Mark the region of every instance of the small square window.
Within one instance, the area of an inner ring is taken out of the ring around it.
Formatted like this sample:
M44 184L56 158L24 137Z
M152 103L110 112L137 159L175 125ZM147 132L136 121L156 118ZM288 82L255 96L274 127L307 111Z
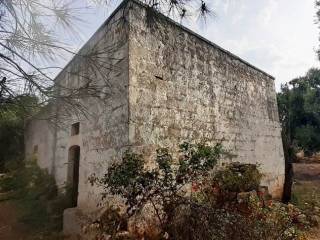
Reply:
M78 122L73 124L72 123L71 130L71 136L78 135L80 130L80 123Z
M33 154L37 154L38 152L38 145L35 145L33 148Z

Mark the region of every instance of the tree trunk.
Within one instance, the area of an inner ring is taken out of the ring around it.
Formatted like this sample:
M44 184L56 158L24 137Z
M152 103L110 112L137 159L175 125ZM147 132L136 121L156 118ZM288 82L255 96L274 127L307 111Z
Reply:
M291 198L292 191L293 177L293 165L292 165L294 158L294 150L293 148L287 139L287 138L283 132L282 134L283 146L284 150L285 166L285 176L284 189L282 199L283 202L286 203L290 202Z

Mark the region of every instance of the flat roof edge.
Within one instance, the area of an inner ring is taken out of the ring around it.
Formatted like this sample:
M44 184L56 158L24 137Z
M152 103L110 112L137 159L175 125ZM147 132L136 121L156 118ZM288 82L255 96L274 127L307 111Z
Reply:
M225 49L216 44L197 33L177 22L165 15L160 12L156 12L161 15L163 17L169 22L174 25L208 44L217 49L237 60L238 60L253 69L269 77L274 80L276 78L275 77L262 70L236 55ZM119 5L110 15L101 25L90 38L86 42L63 68L57 75L54 79L57 80L63 73L73 61L76 56L87 47L88 44L93 40L97 33L101 31L112 19L118 12L121 9L130 1L135 3L145 8L150 7L138 0L123 0Z
M80 48L68 62L58 74L54 77L54 81L56 81L71 64L77 56L80 53L85 50L85 49L89 44L102 29L106 26L119 11L120 10L131 0L123 0L115 9L110 15L99 27L85 43ZM142 6L143 6L143 3L135 2L136 3Z
M177 22L165 15L160 12L157 11L158 15L159 14L172 24L194 36L205 42L210 45L228 55L250 67L267 76L273 79L274 81L275 77L257 67L253 65L247 61L234 54L227 50L221 47L213 42L209 40L197 33L188 28ZM121 4L125 2L127 2L131 1L141 6L146 8L149 7L149 6L145 4L138 0L124 0Z

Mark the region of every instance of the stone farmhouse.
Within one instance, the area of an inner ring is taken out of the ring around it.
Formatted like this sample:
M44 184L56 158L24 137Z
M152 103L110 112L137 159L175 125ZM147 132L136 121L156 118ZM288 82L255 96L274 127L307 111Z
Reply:
M274 78L268 74L204 38L164 16L155 12L136 0L124 0L79 52L54 80L62 95L74 89L85 92L78 100L87 110L86 114L73 113L72 108L68 109L63 101L55 101L26 125L25 139L27 156L36 156L39 166L47 169L54 176L59 187L72 186L72 197L73 207L84 212L89 212L96 208L101 199L99 187L89 185L88 178L93 173L100 177L105 172L110 163L119 159L124 151L129 148L144 154L146 159L151 158L158 146L174 149L183 141L199 141L204 139L210 142L222 141L223 145L236 155L231 161L258 163L264 175L264 183L274 197L281 197L284 180L284 159L277 105ZM100 91L93 97L87 92L94 87ZM46 119L52 112L57 113L53 120ZM52 120L58 122L63 124L52 124ZM68 113L70 118L63 117Z

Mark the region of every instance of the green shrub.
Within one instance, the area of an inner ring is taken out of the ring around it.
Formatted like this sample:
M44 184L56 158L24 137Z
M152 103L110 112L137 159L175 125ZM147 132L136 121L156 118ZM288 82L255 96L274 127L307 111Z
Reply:
M23 157L24 149L24 125L28 115L29 116L36 111L37 107L37 97L28 95L22 95L12 98L7 101L0 102L0 167L0 173L7 171L6 164L15 161L22 161Z
M147 205L153 206L156 216L161 224L162 232L165 232L167 227L173 216L173 209L189 200L185 197L186 191L185 186L191 186L193 182L200 182L206 178L213 169L217 162L225 152L220 143L214 146L210 146L204 143L195 144L184 143L180 145L180 154L178 159L174 160L168 149L158 149L155 161L156 165L153 169L149 169L144 168L144 160L141 155L129 152L125 153L121 162L111 166L103 178L99 179L93 176L90 179L93 184L102 184L105 188L105 196L109 194L119 195L124 198L127 206L127 216L130 217L141 212L143 208Z
M257 165L253 164L248 164L236 162L227 165L224 169L220 170L214 175L214 179L221 189L225 191L234 192L246 192L254 190L257 190L260 184L261 179L263 175L259 171Z
M211 147L205 144L191 144L185 143L180 146L180 155L178 159L174 159L167 149L159 149L155 160L156 166L152 169L144 167L144 162L141 155L128 152L124 154L122 162L112 165L103 178L99 179L95 177L91 178L92 183L98 183L105 186L105 195L110 194L119 195L124 199L127 206L127 214L120 215L118 211L107 209L103 216L98 222L100 236L110 235L112 239L117 239L118 234L125 233L129 239L142 239L159 240L163 239L182 240L198 240L209 239L216 240L239 239L254 240L258 239L265 240L296 240L300 238L302 231L306 228L308 223L301 221L301 212L279 203L268 201L256 191L259 187L262 176L257 166L252 164L233 163L216 172L212 172L217 162L225 152L220 144ZM130 232L130 228L126 229L122 223L141 219L137 224L142 228L144 219L138 216L145 211L144 206L149 206L147 214L155 213L153 218L158 218L157 226L147 226L150 221L149 217L143 231Z
M111 166L103 178L99 179L93 175L90 180L93 184L97 183L105 187L105 196L109 194L119 195L125 199L128 207L128 214L133 215L140 210L148 203L161 203L162 206L170 208L171 202L178 202L182 199L181 190L183 187L196 181L200 181L208 175L224 152L221 144L217 144L213 147L209 146L204 143L196 144L183 143L180 146L181 153L178 159L174 159L167 149L158 149L155 161L156 167L152 169L145 169L143 157L141 155L129 152L125 153L121 162Z
M235 209L221 208L213 208L206 205L193 205L180 209L176 210L175 218L170 227L170 236L175 240L201 240L205 239L220 240L243 240L241 239L250 240L273 240L277 239L282 240L291 240L300 239L302 232L294 222L294 219L285 205L279 203L269 207L255 206L250 206L251 212L249 215Z
M302 210L306 217L308 221L310 221L313 226L315 227L319 227L320 223L320 189L319 185L318 185L313 182L303 181L305 182L297 182L293 185L291 202L297 206Z
M53 177L45 170L39 168L35 160L21 161L19 166L11 169L1 181L0 179L0 187L3 192L10 192L8 200L12 200L18 209L19 216L19 221L31 227L34 232L46 232L59 231L62 226L62 222L63 210L68 207L65 195L58 195L58 191Z

